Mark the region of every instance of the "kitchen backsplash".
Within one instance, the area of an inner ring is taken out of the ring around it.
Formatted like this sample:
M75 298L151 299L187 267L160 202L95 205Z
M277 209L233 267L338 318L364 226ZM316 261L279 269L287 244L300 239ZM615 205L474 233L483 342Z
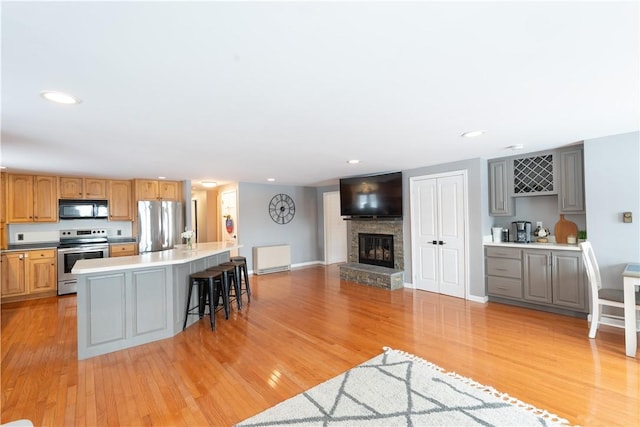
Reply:
M512 221L530 221L532 224L532 230L535 230L537 221L541 221L544 227L548 228L553 235L556 223L560 220L558 203L558 199L556 195L551 195L547 196L515 197L515 209L516 215L512 217L492 217L493 222L492 226L506 228L510 227ZM565 214L565 219L574 222L580 231L586 229L586 214ZM491 231L486 229L485 233Z
M59 231L63 230L97 228L103 228L107 230L108 237L115 238L132 236L132 222L122 221L94 220L89 219L85 220L62 220L58 223L14 224L8 224L8 243L12 244L54 242L59 240Z

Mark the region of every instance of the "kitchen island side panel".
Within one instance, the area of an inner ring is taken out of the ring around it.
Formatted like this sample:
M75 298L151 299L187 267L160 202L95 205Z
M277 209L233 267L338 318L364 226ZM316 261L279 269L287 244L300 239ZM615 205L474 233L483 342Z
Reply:
M87 275L78 277L78 359L83 359L166 338L173 336L169 317L173 303L170 299L172 295L171 276L171 266L162 268L144 269L116 273Z
M140 263L134 268L130 265L124 265L122 270L115 270L113 266L109 266L107 271L96 271L78 275L78 292L77 296L78 316L78 359L80 360L120 350L170 337L182 332L190 274L203 270L229 260L229 251L215 254L203 253L200 257L194 256L189 261L165 265ZM191 305L198 305L197 292L193 292ZM190 316L187 326L197 322L199 316Z

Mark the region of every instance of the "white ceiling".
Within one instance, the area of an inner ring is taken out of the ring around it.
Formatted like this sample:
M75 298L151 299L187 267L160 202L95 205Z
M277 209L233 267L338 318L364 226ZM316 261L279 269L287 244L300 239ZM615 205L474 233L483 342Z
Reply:
M276 178L276 184L321 185L345 176L402 170L476 157L492 158L514 154L505 147L524 143L526 152L558 147L586 139L639 130L639 2L193 2L2 2L2 163L10 172L23 170L92 176L185 179L265 183L268 177ZM63 106L44 101L38 94L45 89L65 91L84 100L79 106ZM459 137L464 131L486 129L484 136L470 139ZM361 159L360 165L347 165L347 159Z

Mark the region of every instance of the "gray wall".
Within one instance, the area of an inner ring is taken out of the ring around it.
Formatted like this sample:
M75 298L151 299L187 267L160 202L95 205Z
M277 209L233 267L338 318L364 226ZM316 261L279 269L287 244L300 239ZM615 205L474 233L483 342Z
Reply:
M605 282L610 282L612 287L621 288L621 272L627 262L640 262L640 133L635 132L584 141L585 176L586 226L589 240L593 243ZM306 263L322 260L324 252L324 233L322 195L325 191L337 191L338 185L316 188L247 184L240 184L240 213L243 225L240 238L245 247L240 252L249 258L252 246L264 244L286 242L292 244L292 263ZM471 297L481 298L485 297L483 237L489 235L495 219L488 215L488 182L487 163L485 159L471 159L463 161L403 171L404 191L404 229L405 281L412 284L411 219L410 207L409 178L459 170L467 170L469 226L469 287ZM275 224L268 216L267 205L271 197L280 192L287 193L295 199L297 210L296 217L288 227ZM632 211L634 216L633 224L625 224L620 221L622 211ZM582 226L584 219L577 215L572 220ZM555 198L550 198L549 211L553 210ZM556 224L550 216L548 227L552 228ZM546 222L545 210L538 215ZM529 210L523 205L521 212ZM525 218L534 221L539 218ZM249 240L242 240L245 235Z
M626 134L610 136L584 141L586 220L587 239L591 241L601 270L602 279L605 287L622 288L621 274L627 262L640 262L640 131ZM626 211L631 211L633 215L633 223L622 223L622 213Z
M317 224L322 221L318 216L318 205L316 188L310 187L288 186L260 184L240 183L238 187L239 213L238 242L244 246L239 250L239 254L246 257L249 268L253 267L252 248L256 246L285 243L291 245L291 263L295 264L319 262L322 258L318 243ZM268 206L272 197L281 193L287 194L294 200L296 212L292 221L284 225L275 223L271 218L268 211Z
M468 252L469 258L469 284L470 296L479 299L486 297L484 274L484 260L483 235L490 234L491 220L488 215L488 181L487 162L483 159L472 159L463 161L403 171L404 199L404 228L405 282L413 283L412 267L411 217L410 207L409 178L461 170L467 170L467 186L469 226L469 248Z

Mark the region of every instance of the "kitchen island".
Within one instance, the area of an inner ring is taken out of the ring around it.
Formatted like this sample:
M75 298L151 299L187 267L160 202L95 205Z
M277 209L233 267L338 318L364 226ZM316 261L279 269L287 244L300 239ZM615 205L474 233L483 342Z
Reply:
M234 243L213 242L195 244L193 250L181 245L171 250L124 257L78 260L71 271L78 278L77 305L78 355L79 360L171 337L182 331L190 274L229 261L230 251L242 247ZM197 321L197 315L188 319L187 326ZM194 292L191 305L197 304L197 297Z

